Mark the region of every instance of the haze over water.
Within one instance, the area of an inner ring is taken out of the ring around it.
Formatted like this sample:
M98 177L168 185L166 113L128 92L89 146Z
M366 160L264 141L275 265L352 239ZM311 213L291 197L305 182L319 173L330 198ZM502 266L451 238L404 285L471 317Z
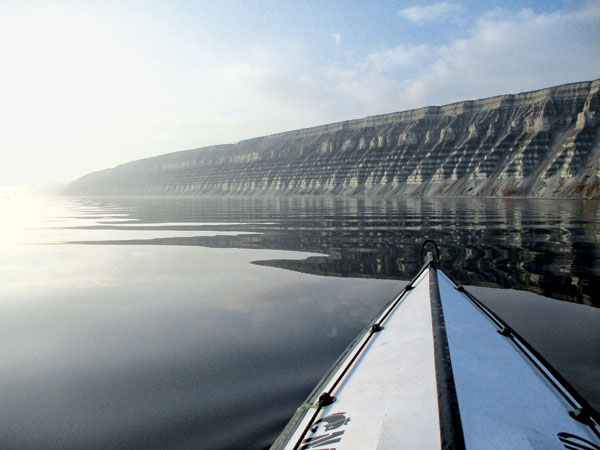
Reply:
M600 366L600 305L597 294L600 277L600 219L598 202L543 200L273 198L20 198L7 195L0 199L0 396L0 448L7 449L87 448L262 449L268 446L325 371L366 324L421 266L419 248L424 239L435 239L442 250L442 266L460 283L480 286L469 289L527 339L598 409Z

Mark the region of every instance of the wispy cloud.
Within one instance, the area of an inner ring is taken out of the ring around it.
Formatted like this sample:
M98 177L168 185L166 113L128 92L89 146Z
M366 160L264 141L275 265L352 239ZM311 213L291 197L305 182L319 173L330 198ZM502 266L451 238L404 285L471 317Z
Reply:
M338 33L333 33L332 35L331 33L331 38L334 40L336 48L338 48L341 46L342 40L342 35Z
M461 12L462 8L458 5L444 1L430 5L424 6L413 6L402 9L398 12L400 16L410 21L418 24L450 18Z
M600 73L600 37L595 30L600 29L600 5L590 5L572 13L536 14L530 11L513 12L498 10L481 16L466 33L466 37L440 44L400 45L315 66L307 47L288 45L284 48L296 48L292 53L273 48L252 52L246 60L222 66L205 73L185 90L188 94L197 92L201 107L194 113L207 125L197 129L213 130L214 142L239 138L377 114L540 88L562 83L597 78ZM231 124L225 130L221 130L223 123Z
M591 2L576 11L568 13L536 14L527 9L516 13L498 9L479 18L464 38L437 45L397 46L370 53L351 67L331 69L330 76L335 77L339 88L358 103L362 103L364 112L374 114L514 92L529 90L569 82L594 79L600 75L600 36L596 30L600 29L600 4Z
M28 36L29 30L44 30L40 27L23 27L23 34L7 33L7 26L0 27L0 49L9 63L0 74L0 116L7 130L0 138L0 148L13 149L14 164L4 158L0 170L4 181L21 166L32 172L30 161L38 161L39 171L59 170L53 163L58 152L82 172L168 151L227 142L313 125L544 87L600 77L600 2L593 0L578 8L545 14L529 10L518 11L496 8L464 23L459 33L447 33L416 45L402 41L405 29L385 37L367 27L354 37L347 26L312 38L274 39L238 42L238 46L214 48L195 35L158 34L147 48L134 29L124 47L103 28L97 34L91 26L69 33L55 33L81 21L65 20L46 33L38 32L37 38L17 51L14 36ZM450 18L458 23L460 7L450 1L403 9L399 14L407 21L419 23ZM394 14L390 28L403 21ZM368 39L371 32L377 34L377 40ZM57 55L63 65L56 68ZM447 36L457 36L441 42Z

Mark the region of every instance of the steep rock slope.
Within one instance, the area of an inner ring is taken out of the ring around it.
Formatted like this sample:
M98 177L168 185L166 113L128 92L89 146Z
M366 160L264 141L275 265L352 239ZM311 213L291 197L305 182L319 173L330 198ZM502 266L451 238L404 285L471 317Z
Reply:
M585 197L600 195L600 80L558 86L536 91L431 107L343 122L252 139L233 144L183 151L137 161L84 176L70 184L65 193L77 195L262 195L318 194L351 195L484 196Z

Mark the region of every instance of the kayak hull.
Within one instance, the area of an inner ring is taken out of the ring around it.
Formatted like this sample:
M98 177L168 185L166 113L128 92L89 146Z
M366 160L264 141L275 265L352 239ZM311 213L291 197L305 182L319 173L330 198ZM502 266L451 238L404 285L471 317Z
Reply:
M402 293L389 304L353 342L298 410L271 449L432 449L436 448L471 449L555 449L600 450L600 436L596 413L530 346L494 314L456 283L433 262L428 262Z

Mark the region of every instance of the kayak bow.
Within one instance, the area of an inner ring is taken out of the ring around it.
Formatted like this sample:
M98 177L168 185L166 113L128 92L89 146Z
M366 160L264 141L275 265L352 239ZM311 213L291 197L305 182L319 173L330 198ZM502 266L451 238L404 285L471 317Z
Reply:
M600 450L599 416L590 406L540 355L503 321L461 286L457 285L439 266L439 258L429 254L427 262L411 282L371 323L346 350L295 414L272 446L271 450L457 449L515 449Z

